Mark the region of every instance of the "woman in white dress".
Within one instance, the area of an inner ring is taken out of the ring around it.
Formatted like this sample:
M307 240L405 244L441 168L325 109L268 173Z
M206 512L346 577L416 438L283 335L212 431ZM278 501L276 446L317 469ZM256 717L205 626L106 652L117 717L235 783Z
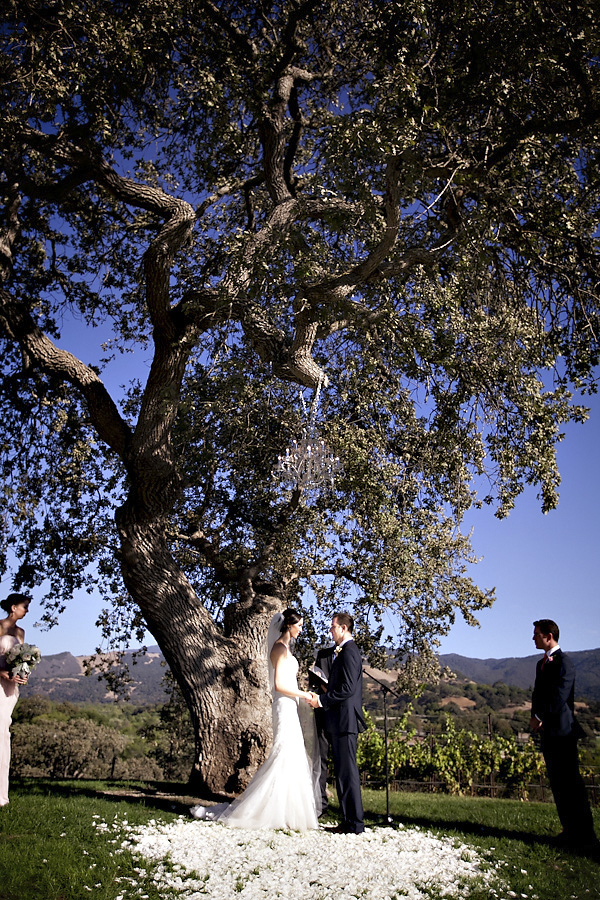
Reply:
M196 807L191 812L197 818L219 820L230 826L249 829L268 828L282 828L301 831L319 828L313 781L298 714L299 700L309 700L312 695L299 689L297 682L298 663L290 649L290 642L298 637L303 627L303 617L297 612L288 608L284 613L277 613L272 619L268 630L267 646L270 682L272 694L273 743L270 755L256 773L245 791L232 804L221 804L212 808Z
M9 615L0 621L0 807L9 803L8 793L10 761L10 727L12 719L12 714L19 695L19 684L26 684L26 679L19 676L11 676L7 668L5 661L6 654L15 644L24 642L24 630L16 624L27 614L31 599L24 595L13 593L0 603L0 607Z

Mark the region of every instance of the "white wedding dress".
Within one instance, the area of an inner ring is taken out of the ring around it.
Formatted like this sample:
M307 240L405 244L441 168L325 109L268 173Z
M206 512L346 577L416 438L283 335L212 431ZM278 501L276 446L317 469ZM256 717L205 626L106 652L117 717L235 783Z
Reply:
M191 811L195 818L221 821L229 826L248 829L277 828L301 831L318 828L318 821L312 775L306 751L298 713L298 700L275 691L273 684L273 671L269 660L269 666L273 699L272 713L273 723L273 745L269 756L253 777L246 790L232 804L221 804L211 807L194 807ZM285 684L297 690L298 662L288 650L287 656L278 663L285 668L281 673L285 678Z
M10 728L13 711L19 696L19 690L17 682L0 679L0 806L8 804L9 775L10 763ZM0 662L3 666L7 652L19 641L16 637L9 635L2 635L0 639Z

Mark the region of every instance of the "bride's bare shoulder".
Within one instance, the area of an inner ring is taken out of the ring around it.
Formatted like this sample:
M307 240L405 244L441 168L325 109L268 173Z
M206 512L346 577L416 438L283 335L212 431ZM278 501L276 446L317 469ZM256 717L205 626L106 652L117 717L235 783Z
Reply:
M283 658L287 655L287 648L282 642L278 641L273 645L270 655L270 658L273 665L279 660Z

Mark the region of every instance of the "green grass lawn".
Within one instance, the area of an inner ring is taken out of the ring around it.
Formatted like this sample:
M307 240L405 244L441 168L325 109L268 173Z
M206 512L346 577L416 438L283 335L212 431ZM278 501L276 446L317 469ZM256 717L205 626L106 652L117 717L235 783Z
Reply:
M0 810L0 900L77 900L92 897L97 900L137 897L155 900L161 896L152 882L150 865L144 864L141 875L138 862L128 853L116 852L120 846L113 833L103 830L99 823L126 820L131 824L172 820L186 810L192 799L186 796L186 786L112 782L53 782L49 780L29 780L11 785L11 803ZM457 797L435 794L391 793L389 810L394 822L452 836L485 852L489 859L502 860L508 898L518 897L548 900L600 900L600 861L585 855L557 849L548 840L559 828L553 804ZM380 825L386 809L384 793L364 791L366 825ZM469 892L469 900L488 900L488 893ZM596 830L600 835L600 811L595 811Z
M583 900L600 900L600 860L558 849L549 841L560 829L554 804L460 797L439 794L391 793L390 798L390 814L394 820L408 826L413 825L456 837L491 853L494 858L505 861L506 882L516 896L536 894L540 900ZM381 817L386 811L385 794L377 792L365 792L366 818L378 813ZM596 831L600 836L600 810L594 810Z

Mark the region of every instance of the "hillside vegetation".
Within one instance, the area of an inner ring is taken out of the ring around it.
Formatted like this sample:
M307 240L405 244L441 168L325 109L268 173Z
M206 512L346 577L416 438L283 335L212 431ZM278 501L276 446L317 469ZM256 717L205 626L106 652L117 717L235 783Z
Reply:
M36 695L59 701L80 702L111 702L116 698L99 674L100 667L111 655L100 656L94 664L94 657L75 656L68 652L44 656L29 684L20 693L25 697ZM483 660L451 654L440 656L440 663L451 670L457 677L457 683L468 682L492 686L501 682L510 689L521 688L523 692L519 697L528 700L535 675L535 665L539 655L521 658L487 659ZM163 680L166 668L163 656L158 647L148 647L145 653L130 651L125 654L124 661L128 671L127 692L134 705L155 705L165 701L166 695ZM600 701L600 649L571 652L576 669L577 698L583 701ZM86 678L86 667L91 664L92 674ZM394 673L390 672L388 676L394 678Z
M159 654L150 654L142 665L133 666L135 680L130 700L117 702L96 677L84 677L82 662L66 653L43 661L14 711L12 775L26 777L186 780L193 764L194 738L187 708ZM530 691L500 682L493 685L477 684L458 677L425 688L418 697L393 692L387 695L390 775L393 781L423 783L440 790L459 792L491 789L494 795L529 796L531 784L540 786L544 771L538 747L528 733ZM388 684L393 674L367 668L364 683L364 702L370 729L362 736L359 753L362 776L376 785L385 777L385 751L383 737L383 678ZM588 737L582 744L582 761L588 773L600 767L600 701L577 703L578 717ZM88 697L102 696L102 701L66 700L60 697L84 697L89 686ZM310 709L301 707L302 718L310 725ZM143 702L158 696L160 702Z

